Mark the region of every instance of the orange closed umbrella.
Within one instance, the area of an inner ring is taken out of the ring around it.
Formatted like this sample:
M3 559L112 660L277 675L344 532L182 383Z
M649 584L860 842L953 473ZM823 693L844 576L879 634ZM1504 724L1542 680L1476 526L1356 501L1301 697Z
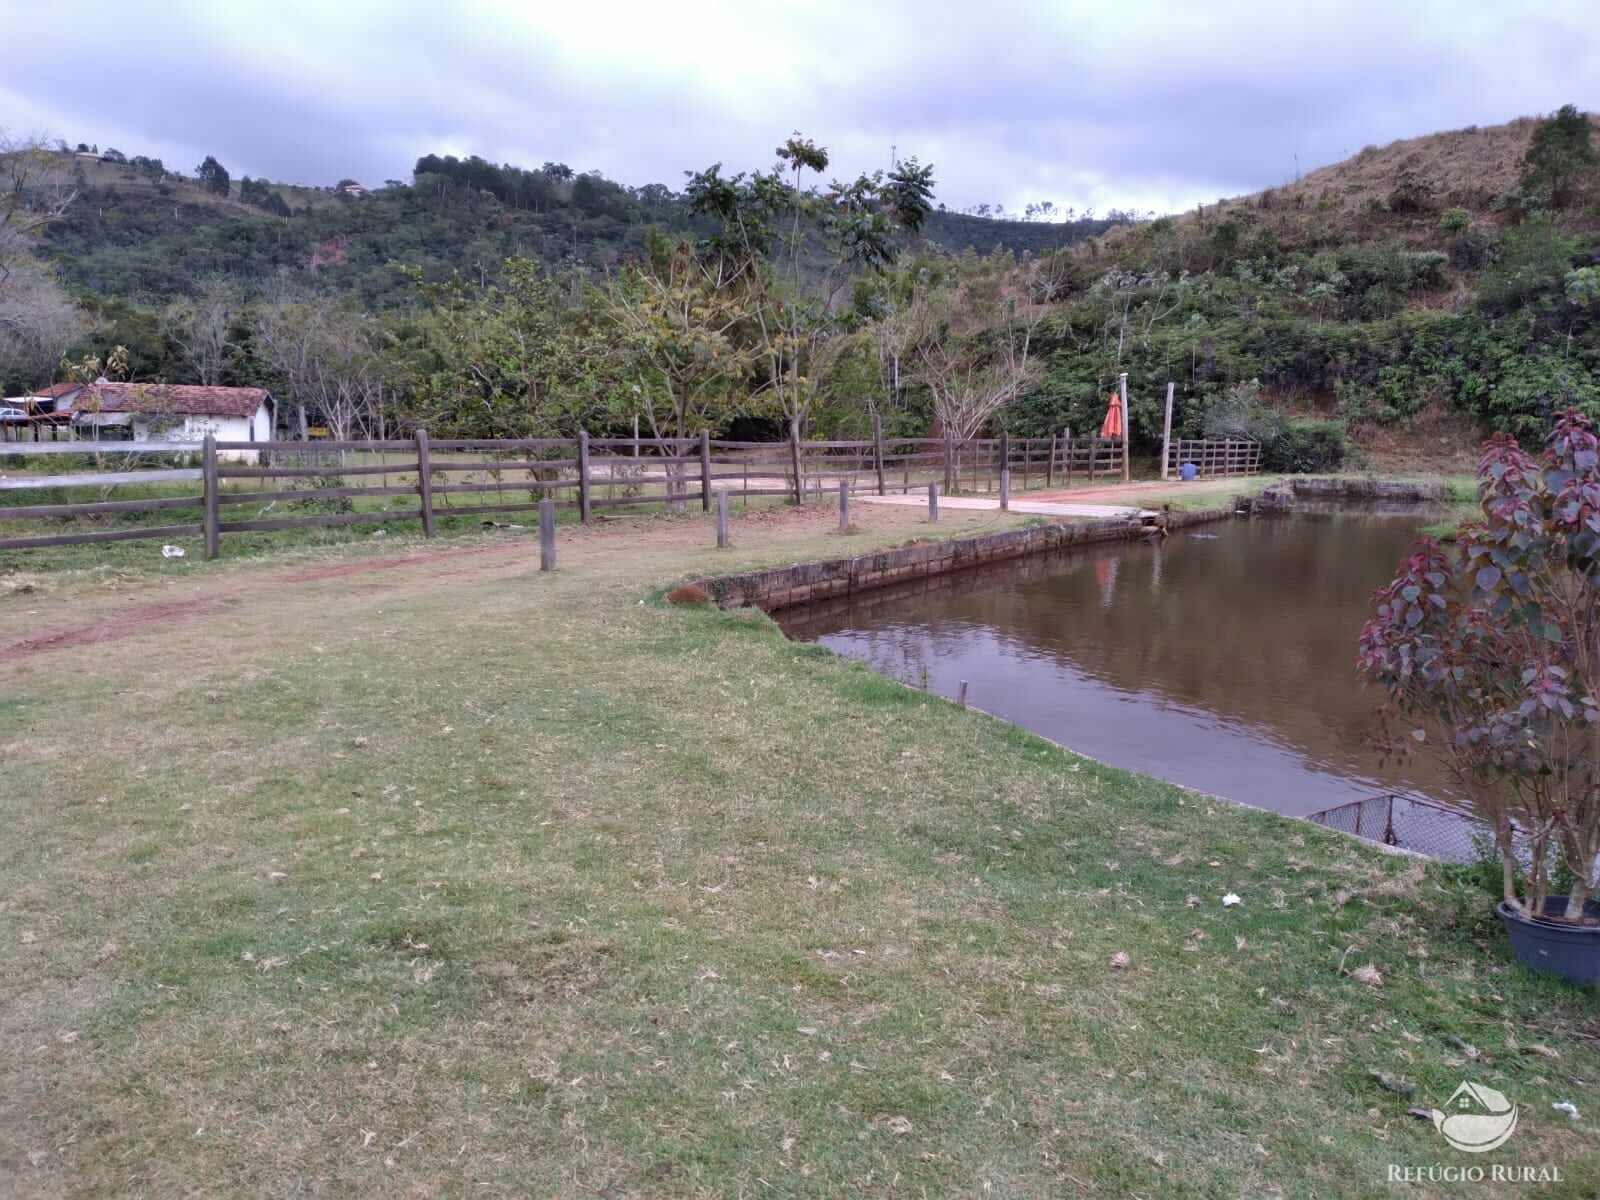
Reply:
M1124 432L1119 395L1113 394L1110 399L1110 403L1100 430L1100 438L1121 438Z

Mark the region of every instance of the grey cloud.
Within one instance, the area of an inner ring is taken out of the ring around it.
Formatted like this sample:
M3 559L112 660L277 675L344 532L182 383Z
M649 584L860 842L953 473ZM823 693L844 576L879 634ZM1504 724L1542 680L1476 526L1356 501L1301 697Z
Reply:
M1600 75L1600 33L1582 0L1506 5L1371 3L1048 4L820 6L697 4L534 10L514 6L277 2L32 5L0 0L0 26L29 49L0 80L0 124L161 155L181 169L214 152L235 172L303 182L406 177L417 154L439 150L531 164L554 158L631 183L681 184L683 171L721 160L734 170L767 163L778 140L797 127L832 147L841 174L885 164L891 147L936 163L941 198L954 207L990 200L1175 208L1273 184L1376 142L1553 109ZM62 62L92 65L63 86Z

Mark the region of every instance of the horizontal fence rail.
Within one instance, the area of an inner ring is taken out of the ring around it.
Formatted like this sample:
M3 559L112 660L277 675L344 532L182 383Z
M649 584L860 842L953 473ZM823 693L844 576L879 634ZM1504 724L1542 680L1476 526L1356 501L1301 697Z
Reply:
M0 446L0 550L202 535L207 557L215 557L225 534L417 521L430 537L439 518L535 512L545 499L589 522L605 512L655 504L673 512L712 509L715 496L783 498L798 504L845 488L882 495L923 491L936 484L945 493L996 493L1007 470L1014 489L1063 488L1120 477L1124 461L1123 440L1072 436L1070 431L1044 438L943 438L876 436L869 439L746 441L694 437L432 439L424 429L407 438L387 440L15 443ZM60 521L65 527L6 528L6 523ZM139 515L165 513L171 524L139 524ZM173 493L173 484L199 483L200 487ZM42 472L27 467L33 457L45 463Z

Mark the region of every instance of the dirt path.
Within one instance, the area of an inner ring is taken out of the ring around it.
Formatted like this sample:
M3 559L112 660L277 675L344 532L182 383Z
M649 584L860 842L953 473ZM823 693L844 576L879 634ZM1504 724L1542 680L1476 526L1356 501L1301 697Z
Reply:
M537 568L537 535L529 528L500 541L461 546L422 544L391 555L361 556L341 547L336 560L287 566L270 561L243 561L222 573L193 577L156 577L131 584L134 593L167 592L166 598L136 600L128 595L81 597L50 609L54 615L65 609L94 610L93 617L28 633L0 643L0 664L11 664L42 653L125 639L155 627L197 620L249 600L267 597L276 589L343 579L353 576L424 571L425 588L457 585L470 576ZM591 527L563 526L558 530L558 544L568 561L615 555L624 544L635 543L641 556L706 547L709 532L703 522L626 518L601 521ZM752 509L736 517L735 541L741 545L774 547L827 533L836 521L836 509L826 504L809 504L802 509L783 507ZM189 595L171 596L171 592L192 587Z
M1142 498L1155 494L1199 494L1210 495L1232 494L1244 490L1251 480L1244 478L1203 479L1186 485L1176 480L1161 481L1157 480L1026 493L1029 500L1056 503L1120 503L1138 506Z

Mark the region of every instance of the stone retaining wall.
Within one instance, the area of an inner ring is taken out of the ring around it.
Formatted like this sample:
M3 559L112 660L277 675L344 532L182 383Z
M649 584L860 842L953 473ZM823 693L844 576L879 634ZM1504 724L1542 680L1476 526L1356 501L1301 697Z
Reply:
M1299 500L1322 502L1337 501L1355 502L1422 503L1443 501L1447 496L1445 485L1436 482L1400 481L1336 477L1297 477L1271 484L1254 497L1239 497L1238 505L1254 513L1282 512L1292 509Z
M817 561L693 581L722 608L753 606L770 612L791 606L832 598L1001 561L1083 545L1135 539L1147 533L1137 519L1113 518L1082 522L1040 525L966 538L931 541L854 557ZM1168 523L1174 529L1224 519L1234 514L1231 506L1170 513Z

